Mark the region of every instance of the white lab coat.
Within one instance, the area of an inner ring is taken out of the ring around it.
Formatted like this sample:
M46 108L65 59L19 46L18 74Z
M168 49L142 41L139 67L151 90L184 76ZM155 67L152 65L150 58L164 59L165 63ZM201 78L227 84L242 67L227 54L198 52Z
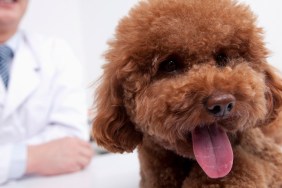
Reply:
M17 144L38 144L66 136L76 136L86 140L89 135L87 123L87 114L85 96L85 89L82 83L82 70L81 66L73 55L69 47L62 41L49 38L48 39L37 36L24 33L24 38L20 45L12 63L8 92L5 89L1 78L0 83L0 183L7 181L13 149Z

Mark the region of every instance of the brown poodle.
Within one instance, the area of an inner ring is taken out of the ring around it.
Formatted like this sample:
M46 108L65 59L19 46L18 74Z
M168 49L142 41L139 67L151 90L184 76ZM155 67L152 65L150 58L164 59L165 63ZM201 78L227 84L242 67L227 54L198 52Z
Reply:
M98 144L113 152L132 152L137 146L141 165L141 174L142 178L140 186L144 188L157 188L161 187L170 188L224 187L277 188L282 187L282 155L278 142L282 140L281 127L282 84L274 69L266 62L267 52L262 37L262 29L256 26L256 18L251 12L248 7L231 0L143 0L134 8L130 11L129 15L120 21L116 31L115 37L109 44L110 48L105 55L108 62L104 67L104 74L97 92L96 116L93 123L93 135Z

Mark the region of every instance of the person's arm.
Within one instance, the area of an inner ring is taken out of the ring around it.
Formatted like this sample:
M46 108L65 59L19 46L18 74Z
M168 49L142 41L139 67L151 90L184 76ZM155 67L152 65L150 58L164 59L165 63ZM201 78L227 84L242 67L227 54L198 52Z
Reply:
M52 175L73 172L83 169L91 160L93 153L91 146L88 142L90 134L87 122L87 112L85 90L82 77L82 68L74 56L69 47L63 42L59 41L54 44L53 48L52 58L58 62L56 74L54 81L54 89L56 94L53 100L52 108L50 110L50 115L48 119L48 125L40 132L27 140L28 148L28 152L26 174Z
M0 164L0 184L1 182L1 176L3 177L2 183L8 179L16 179L26 174L52 175L71 172L79 170L85 167L91 160L93 153L91 146L88 142L89 138L89 131L87 121L87 111L85 98L85 88L83 87L82 74L82 68L72 53L69 47L61 42L56 42L53 46L51 55L59 64L57 65L56 74L52 83L56 94L53 98L49 116L45 128L36 134L20 143L10 145L9 150L7 149L0 154L5 154L10 157L10 165L7 165L10 169L1 168L1 161ZM2 176L1 172L4 173L8 173Z
M17 179L21 177L25 174L26 169L27 155L27 145L23 143L13 144L13 148L11 151L11 164L10 169L8 174L8 178L11 179Z
M5 145L0 147L1 158L0 165L0 185L8 180L17 179L21 177L25 174L50 175L54 175L58 174L75 172L84 168L89 164L93 155L93 151L90 144L78 138L72 137L64 137L66 138L56 139L46 143L30 146L22 143ZM5 164L8 162L10 165Z
M0 159L1 157L0 164L0 185L4 183L8 180L10 171L10 165L9 165L11 162L11 156L14 146L13 144L5 144L0 146Z
M69 138L64 138L51 141L43 144L31 146L28 147L28 157L26 170L26 174L49 175L54 175L75 172L84 169L90 162L93 155L93 151L90 144L77 138L73 138L67 137Z

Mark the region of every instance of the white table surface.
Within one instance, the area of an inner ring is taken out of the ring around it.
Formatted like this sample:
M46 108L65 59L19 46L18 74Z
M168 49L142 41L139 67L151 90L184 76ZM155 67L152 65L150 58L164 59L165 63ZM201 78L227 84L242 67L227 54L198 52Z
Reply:
M138 188L139 186L140 175L139 174L139 164L137 154L136 152L129 154L108 154L98 155L93 158L91 164L87 168L80 172L69 174L57 176L45 177L26 177L20 180L10 182L4 185L0 186L2 188L66 188L130 188Z

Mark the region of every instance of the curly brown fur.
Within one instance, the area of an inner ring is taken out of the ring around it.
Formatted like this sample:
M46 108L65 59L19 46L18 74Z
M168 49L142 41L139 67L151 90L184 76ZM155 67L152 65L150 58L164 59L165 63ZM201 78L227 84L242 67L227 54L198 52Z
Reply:
M256 26L256 18L248 7L231 0L144 0L131 10L128 16L121 20L116 31L115 38L109 43L110 47L105 56L108 62L104 67L104 73L101 84L97 91L96 105L97 113L93 123L93 135L98 144L113 152L129 152L138 147L142 178L140 186L148 188L167 187L171 188L204 187L252 187L263 188L270 187L277 188L282 186L282 155L278 143L282 141L281 127L282 81L274 70L266 61L267 53L262 37L262 29ZM200 129L220 130L228 135L231 144L234 157L232 170L224 177L210 178L195 160L195 146L192 142L195 132ZM209 103L216 101L218 97L232 99L225 111L218 112L214 106L210 108Z

